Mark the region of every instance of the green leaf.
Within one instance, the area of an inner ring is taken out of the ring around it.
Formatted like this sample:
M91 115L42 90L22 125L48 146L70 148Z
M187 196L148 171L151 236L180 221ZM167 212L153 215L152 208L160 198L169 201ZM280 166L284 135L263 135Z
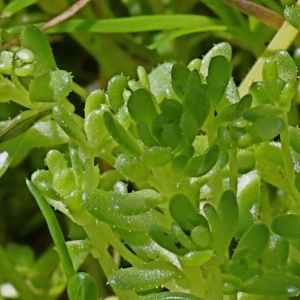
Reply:
M174 235L180 244L181 244L186 248L190 250L194 250L197 248L196 246L191 239L187 234L180 226L178 223L174 222L171 226L171 231L172 235Z
M170 162L172 159L172 155L171 151L167 148L163 147L155 146L154 147L148 148L145 151L142 155L141 159L147 166L152 167L156 167L163 166Z
M168 124L163 127L161 135L161 140L162 146L173 149L176 149L179 144L180 144L182 137L182 133L180 128L177 124L171 123L172 124Z
M88 152L87 147L87 140L85 135L83 131L78 124L75 119L75 114L71 114L71 115L64 109L63 105L55 105L52 110L54 118L64 132L78 144L85 152L86 153Z
M233 263L237 262L241 260L246 260L249 262L255 262L261 257L264 250L268 244L270 233L268 227L263 223L259 223L252 226L242 235L238 244L233 254L232 259Z
M273 218L271 225L272 230L277 234L282 237L288 239L300 239L300 215L286 214L284 215L278 215Z
M31 101L36 102L57 102L67 97L71 91L72 87L72 77L69 72L61 70L56 70L54 71L49 71L37 76L30 82L29 89L29 96Z
M52 237L61 261L65 274L69 280L74 274L74 267L67 248L64 237L53 210L48 203L44 196L40 191L34 184L32 181L26 180L27 187L34 197L39 207L42 212L45 219L51 235Z
M218 213L213 205L209 203L206 203L203 208L203 210L208 221L210 229L212 236L212 246L215 250L215 254L219 261L222 262L224 256L223 245L219 243L222 239L222 228L220 218L218 214Z
M1 130L0 135L0 143L6 141L15 137L19 135L27 130L36 122L41 118L45 117L51 113L51 110L37 111L39 110L26 110L18 115L14 118Z
M171 99L166 99L161 103L160 108L163 114L168 122L173 122L178 124L183 113L183 105L178 101Z
M285 191L290 192L288 180L284 170L284 164L282 156L281 143L271 142L269 143L262 143L257 147L256 152L256 166L260 173L263 180L271 184L276 187Z
M136 157L127 154L127 153L123 153L119 155L118 156L115 161L115 166L116 170L122 174L126 179L135 182L145 182L149 179L150 175L150 171L146 164L142 161Z
M258 143L263 141L267 141L275 137L282 132L285 128L285 123L283 119L278 117L272 117L261 120L260 120L247 127L247 132L250 136L252 141L252 143ZM262 131L261 128L265 128Z
M105 105L101 105L100 109L96 109L90 112L86 117L84 123L84 128L87 138L90 147L94 148L94 149L99 147L103 141L106 136L107 138L107 131L105 127L103 116L104 112L109 110L109 108Z
M98 200L99 206L108 209L110 208L111 211L115 211L117 213L129 216L132 215L136 215L144 213L156 207L163 202L161 195L157 192L153 190L149 189L145 189L138 191L125 194L120 194L116 192L105 191L98 189L97 190L93 190L84 193L84 197L87 205L95 205Z
M168 262L164 261L153 261L144 264L138 267L131 267L124 269L118 270L114 272L108 276L108 283L122 290L128 290L145 291L160 286L173 279L184 277L184 274L176 267L172 264Z
M190 235L192 239L193 242L201 249L208 249L212 247L212 234L209 229L203 226L195 226L191 231Z
M197 172L197 176L202 176L208 173L216 164L219 158L220 154L220 149L218 145L215 145L211 147L204 156Z
M171 73L172 86L175 92L178 96L179 98L183 98L185 93L186 87L188 80L189 75L191 71L183 64L174 64L172 68Z
M148 261L150 259L157 259L169 261L177 262L179 263L177 256L171 252L168 251L164 248L159 245L149 236L148 232L132 231L121 229L116 228L116 231L128 246L133 250L136 255L144 261Z
M201 67L200 72L204 77L205 78L207 77L209 70L209 65L212 58L216 56L223 56L229 61L231 61L232 50L230 44L226 42L222 42L222 43L217 44L206 54L202 60L202 64Z
M190 112L186 111L184 111L181 117L180 122L180 128L182 132L182 138L185 144L188 145L192 145L196 137L198 132L198 128L196 120L194 118Z
M197 124L197 128L200 129L203 124L208 116L210 108L210 103L206 97L204 89L200 79L199 73L195 70L190 73L187 84L186 91L184 98L184 102L183 103L184 107L189 113L193 117Z
M299 276L295 276L291 274L285 272L277 271L269 271L264 273L261 277L256 280L251 281L245 284L245 286L241 288L241 292L257 295L263 295L266 297L287 297L298 296L300 292L300 280Z
M214 251L212 250L207 250L203 251L197 251L189 252L182 257L180 259L181 263L186 266L200 266L209 261L214 255Z
M22 143L24 139L24 135L21 135L4 143L0 143L0 177L4 174L10 165L11 165L18 153L22 148Z
M273 105L267 104L263 104L250 109L249 109L243 112L243 117L247 120L252 122L256 122L267 118L274 117L278 117L283 114L282 110L279 108Z
M245 231L258 221L259 208L260 198L261 190L260 192L261 181L260 174L256 169L250 172L241 176L238 183L238 189L237 196L239 211L239 220L235 235L238 239L242 237Z
M293 26L298 29L300 29L300 8L292 6L293 7L286 7L284 10L284 16L289 23Z
M296 81L297 79L297 69L295 61L293 59L287 51L283 50L280 51L279 51L275 54L275 58L278 68L278 72L279 78L280 78L286 82Z
M84 205L89 213L98 219L111 225L123 229L142 231L147 232L149 228L153 224L164 224L164 218L162 214L150 208L156 205L161 201L159 195L153 191L142 191L131 193L126 195L110 192L106 192L98 189L96 190L91 190L83 193L82 198ZM125 215L128 214L132 214L136 212L136 215Z
M144 122L140 121L138 121L136 125L137 132L141 140L144 144L145 146L152 147L157 145L157 142L155 141L149 128Z
M208 69L208 74L206 78L207 87L206 94L211 106L211 109L215 109L222 98L224 94L230 79L232 70L231 64L227 58L223 56L214 56L211 60Z
M127 105L129 112L131 116L136 122L138 121L142 121L150 128L153 121L158 114L158 107L156 101L156 100L150 92L145 89L139 89L134 92L131 95L128 100Z
M163 36L162 38L148 46L149 49L156 49L160 46L164 44L174 40L174 39L185 35L203 32L212 31L222 31L227 29L227 27L222 25L209 25L207 26L198 27L194 28L190 28L186 29L186 28L175 30L174 30L170 33ZM220 21L216 20L216 24L220 24L218 22Z
M37 170L32 174L31 179L32 181L43 194L45 196L50 199L62 201L63 197L60 195L58 193L53 187L53 176L50 171L42 170Z
M90 275L88 273L82 272L78 272L71 277L68 282L68 286L67 290L69 299L72 300L95 300L99 299L99 293L95 279Z
M106 93L102 90L94 90L94 91L90 93L88 97L86 98L84 110L85 112L85 117L88 117L89 114L95 110L97 110L101 109L101 105L106 103L105 94Z
M289 127L289 132L290 144L293 149L294 150L298 153L300 153L300 128L296 127Z
M4 18L8 18L15 14L16 13L31 5L32 5L39 1L37 0L14 0L5 6L5 8L3 9L1 17Z
M67 143L69 141L69 137L65 133L58 125L55 121L52 120L48 121L44 121L38 122L31 127L26 133L26 137L23 144L24 148L31 149L31 148L52 147L58 145Z
M276 60L274 56L272 56L265 61L262 72L263 81L269 81L276 80L279 78L278 73L278 68Z
M129 79L123 75L116 75L109 80L107 90L109 102L110 102L112 110L116 113L117 113L119 109L123 106L124 102L123 93L125 89L128 89L128 83Z
M1 73L0 76L0 102L8 102L12 100L13 101L22 105L26 107L30 107L29 94L17 88L13 82L7 78L5 78Z
M139 300L204 300L204 299L190 294L177 292L160 292L162 293L157 293L145 296L144 296Z
M150 72L148 76L150 84L150 90L157 100L158 104L159 103L166 98L177 99L177 97L174 91L173 90L171 82L171 71L173 64L171 63L165 63L160 65Z
M254 170L256 164L255 155L253 151L252 150L240 149L242 150L238 151L237 159L237 163L238 173L241 174L245 174L253 170Z
M89 32L116 33L152 31L161 30L165 30L181 28L198 28L201 26L207 26L221 24L216 22L216 20L205 16L195 15L187 14L189 15L179 14L174 15L160 15L138 16L127 18L119 18L113 19L92 21L82 20L75 20L67 21L57 25L54 27L47 30L46 33L71 32Z
M36 55L36 58L34 64L35 67L33 72L34 76L38 76L42 74L47 73L51 71L55 71L57 69L54 57L51 48L47 39L43 33L36 27L32 25L27 25L23 26L20 34L21 46L30 50Z
M177 255L181 256L185 254L189 251L184 245L180 243L173 233L169 230L161 226L156 225L152 225L149 230L148 233L151 238L159 245L165 249Z
M169 206L170 213L172 217L181 227L184 230L190 231L191 230L195 227L200 225L205 227L208 228L208 223L204 216L200 215L187 197L183 195L177 195L173 197L172 197L170 201Z
M229 190L227 190L222 194L220 199L217 204L217 212L219 216L222 230L223 232L222 237L222 241L219 241L219 243L223 243L224 247L224 251L228 247L232 239L239 221L239 209L237 199L233 192Z
M108 112L104 112L104 116L103 114L105 124L107 129L116 142L130 153L135 154L133 155L139 156L143 153L141 147L138 142L132 134L127 130L114 118L112 114Z
M264 251L261 259L264 267L270 270L284 270L287 265L289 254L289 242L285 239L277 235L271 235L268 245Z

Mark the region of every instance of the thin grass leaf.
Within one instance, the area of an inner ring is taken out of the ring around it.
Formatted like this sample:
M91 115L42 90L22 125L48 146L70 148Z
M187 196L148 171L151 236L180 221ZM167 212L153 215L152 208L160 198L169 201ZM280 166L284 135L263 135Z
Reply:
M195 28L181 29L176 30L167 35L163 38L148 46L149 49L155 49L167 42L169 42L179 37L190 34L202 32L211 31L223 31L227 29L227 27L222 25L212 25L208 26L204 26Z
M52 209L43 195L37 187L30 180L26 179L26 183L28 188L36 200L38 205L41 210L46 221L58 253L66 275L69 280L74 274L74 267L67 248L64 237L59 224L54 213Z
M8 18L25 8L38 2L38 0L16 0L7 4L5 8L3 9L2 13L1 18Z
M27 111L23 113L22 113L12 120L0 133L0 143L4 142L13 138L19 135L24 132L28 129L36 122L40 119L50 114L52 110L47 110L36 113L33 111Z
M80 32L113 33L143 32L146 31L165 30L185 28L198 28L206 26L219 26L223 25L221 22L215 19L204 16L192 15L179 14L175 15L153 15L124 18L111 19L93 20L84 20L80 19L67 21L49 29L45 33ZM20 27L9 28L9 33L19 33Z

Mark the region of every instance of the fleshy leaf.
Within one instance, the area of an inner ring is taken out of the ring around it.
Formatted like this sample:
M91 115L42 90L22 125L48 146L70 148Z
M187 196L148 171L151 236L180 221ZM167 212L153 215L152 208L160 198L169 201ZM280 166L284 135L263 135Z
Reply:
M168 262L164 261L153 261L144 264L138 267L131 267L124 269L118 270L112 273L108 278L108 283L120 289L125 290L129 290L144 291L149 290L156 287L164 284L172 279L184 277L184 274L176 267L172 264Z
M128 216L141 214L147 212L153 208L154 208L163 202L161 195L157 192L153 190L149 189L145 189L138 191L125 194L120 194L116 192L109 191L105 191L98 189L84 192L84 198L88 206L99 204L99 206L107 209L111 206L110 210L114 211L118 214L126 215Z
M145 163L134 156L129 155L125 153L122 153L116 158L115 165L116 170L122 174L125 178L134 182L145 182L149 179L150 175L150 171L146 164Z
M300 215L286 214L284 215L279 215L277 216L272 220L271 227L274 232L280 236L287 239L300 239Z
M153 223L158 224L164 224L164 218L162 214L154 210L148 208L146 203L148 201L146 196L145 201L140 204L135 201L133 202L140 206L140 211L146 211L146 212L134 215L126 215L121 212L119 206L113 207L109 197L114 196L117 200L122 198L123 195L117 194L111 194L111 192L104 192L107 194L103 194L104 191L98 190L91 190L83 193L82 198L87 211L95 217L113 226L123 229L142 231L147 232L149 228ZM129 194L123 198L128 199L132 198L138 201L134 194L129 196ZM129 213L131 211L126 209L126 205L122 208ZM122 205L122 201L117 201L118 204ZM134 205L129 203L128 206L134 207ZM151 198L148 203L151 207ZM136 212L138 212L139 208L136 208ZM141 195L143 195L143 191L141 191ZM145 206L142 206L144 202Z
M293 6L291 7L286 7L284 10L284 16L286 19L290 24L298 29L300 29L300 11L299 7Z
M208 228L208 223L204 216L200 215L192 204L188 198L183 195L175 195L170 201L169 207L170 213L174 220L185 230L191 230L195 227L200 225Z
M287 297L298 296L300 292L300 280L299 276L296 276L288 273L276 271L267 271L262 276L255 280L249 282L245 284L245 286L241 288L243 292L256 295L263 295L266 297Z
M284 120L278 117L271 117L256 122L251 125L247 128L247 132L250 136L253 143L258 143L263 141L267 141L277 136L280 132L284 130L285 126ZM265 128L262 131L261 128Z
M187 83L190 72L190 71L185 65L181 64L174 64L171 71L172 82L172 86L177 95L181 98L183 98L185 93Z
M187 84L186 91L183 104L185 108L195 120L197 124L198 129L200 129L207 117L209 113L210 108L210 104L207 98L206 99L205 91L201 82L199 73L195 70L190 73Z
M211 104L211 109L216 108L217 105L221 100L225 92L225 90L229 82L231 75L231 63L223 56L216 56L211 59L208 70L208 76L206 77L207 87L206 96Z
M114 118L112 114L108 112L104 112L104 116L103 114L105 124L107 129L111 135L120 146L127 150L131 153L137 156L141 155L142 151L142 150L139 144L132 134L128 131Z
M56 65L54 57L51 48L47 39L45 35L36 27L32 25L27 25L22 27L20 38L22 47L31 50L36 56L34 64L35 67L33 73L36 76L56 70Z
M34 78L31 82L29 88L29 96L31 101L36 102L56 102L62 100L68 96L71 91L72 85L72 76L68 72L61 70L53 70L55 71L46 72Z
M208 70L211 59L216 56L223 56L229 61L231 60L232 50L230 44L226 42L222 42L222 43L217 44L206 54L202 60L202 64L201 66L200 73L206 78L208 74Z
M264 266L266 268L270 270L284 270L284 269L287 265L289 253L289 244L287 240L277 235L272 235L270 238L268 246L264 251L261 259Z
M236 197L232 191L228 190L223 193L217 205L217 211L219 216L223 234L222 235L222 240L218 242L223 244L224 250L228 247L232 239L238 223L239 219L239 209Z
M99 293L95 279L90 275L88 273L80 272L75 274L69 279L68 284L68 296L70 300L95 300L99 299Z
M157 115L158 113L158 108L156 103L154 102L156 101L151 93L145 89L138 89L138 90L132 93L129 99L127 104L129 112L132 118L136 121L143 121L149 127L151 127L152 122Z
M238 191L237 196L239 211L239 222L235 234L236 238L240 238L247 229L257 222L258 218L258 212L260 200L260 184L261 186L260 177L260 173L254 170L240 177L238 184Z
M263 223L258 223L260 224L255 224L246 231L242 236L233 254L232 259L233 262L236 262L240 260L246 260L250 262L253 262L259 259L262 255L263 251L266 247L268 243L270 233L268 227Z
M144 296L139 300L204 300L204 299L190 294L177 292L163 292L161 293L157 293L145 296Z
M171 231L163 227L156 225L152 225L149 230L148 233L151 238L159 245L165 249L177 255L181 256L185 254L189 251L185 246L181 244Z
M116 75L109 81L107 89L108 89L108 96L112 109L116 114L118 111L123 105L124 104L123 93L126 88L128 88L128 83L129 79L123 75Z
M155 147L147 148L143 154L141 158L141 159L147 166L154 167L164 166L165 165L172 160L172 155L171 151L168 148L156 146Z
M197 251L189 252L183 256L180 260L183 265L188 266L200 266L205 263L209 261L214 255L214 251L212 250L206 250L204 251Z

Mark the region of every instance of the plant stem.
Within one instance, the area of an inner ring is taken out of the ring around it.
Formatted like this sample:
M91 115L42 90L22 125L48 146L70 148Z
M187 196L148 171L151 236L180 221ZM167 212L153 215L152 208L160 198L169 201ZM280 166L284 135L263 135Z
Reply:
M5 279L9 281L17 290L22 300L32 300L37 299L35 295L30 289L27 285L25 280L24 279L15 269L13 264L8 257L2 247L0 247L0 265L1 273L6 275Z
M200 297L204 297L205 295L205 280L203 277L203 275L199 267L192 267L182 266L182 270L185 274L190 283L191 287L189 291L190 294L195 295Z
M279 29L284 21L284 18L279 14L263 6L250 1L242 0L220 0L223 2L233 7L250 16L252 16L256 18L262 22L263 23L269 26L274 28Z
M101 234L112 246L120 255L134 266L139 266L143 264L144 262L138 258L138 257L128 250L116 236L110 227L110 226L104 223L100 222L97 223L97 228Z
M258 59L239 87L239 92L241 97L248 93L249 88L254 81L262 81L262 69L265 61L276 52L280 50L286 50L291 44L296 37L299 31L287 22L284 22L280 29L275 36L268 46L262 54ZM296 5L300 5L300 0L299 0Z
M94 188L94 159L91 155L90 157L86 158L85 163L85 190L90 190L88 189Z
M229 150L229 184L230 188L235 194L236 196L237 192L237 150L236 148Z
M72 90L76 93L81 97L84 99L88 97L89 93L82 87L76 83L74 81L72 84Z
M222 300L223 298L223 285L221 275L221 271L219 265L218 265L215 263L212 267L211 271L212 289L212 300Z
M107 277L114 271L119 269L111 256L107 250L108 243L104 238L102 234L98 229L98 225L96 219L88 224L83 226L84 229L89 238L94 245L97 250L97 258L101 266L106 277ZM112 287L114 291L119 298L119 299L126 300L137 299L138 297L136 293L132 291L121 291Z
M280 135L280 137L282 148L282 155L284 163L285 171L287 179L289 184L290 192L299 207L300 207L300 194L296 188L295 185L295 177L294 164L291 156L290 147L289 137L288 126L288 120L286 116L284 119L286 126L286 127Z

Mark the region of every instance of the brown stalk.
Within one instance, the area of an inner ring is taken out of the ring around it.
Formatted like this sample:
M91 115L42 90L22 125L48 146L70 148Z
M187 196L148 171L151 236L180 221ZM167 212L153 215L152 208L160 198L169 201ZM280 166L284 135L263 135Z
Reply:
M60 23L73 16L74 15L87 4L92 0L80 0L75 3L69 8L65 11L59 15L55 17L41 26L40 25L40 30L43 31L50 28L55 26ZM12 46L17 45L19 42L19 38L17 38L2 46L2 50L8 49Z

